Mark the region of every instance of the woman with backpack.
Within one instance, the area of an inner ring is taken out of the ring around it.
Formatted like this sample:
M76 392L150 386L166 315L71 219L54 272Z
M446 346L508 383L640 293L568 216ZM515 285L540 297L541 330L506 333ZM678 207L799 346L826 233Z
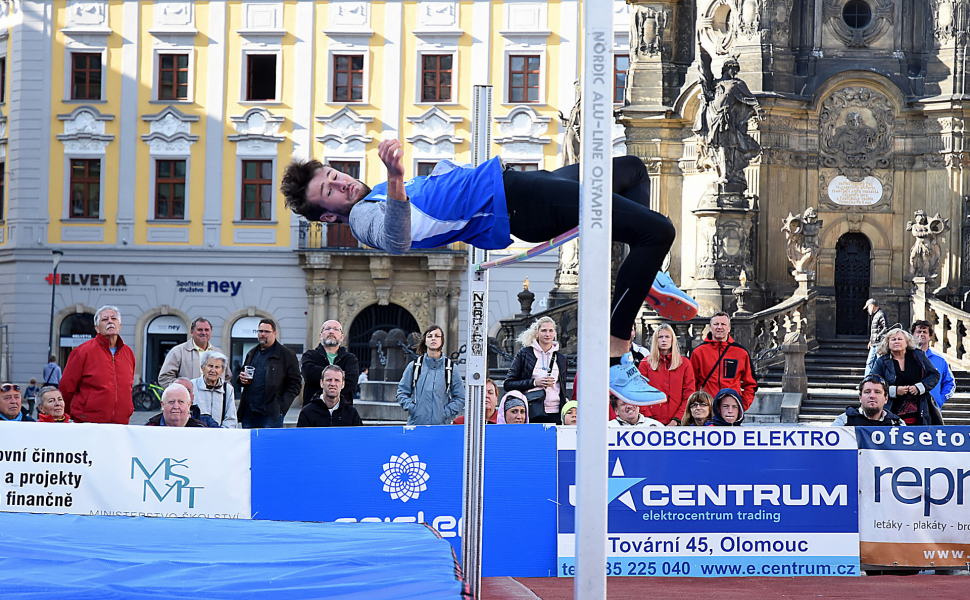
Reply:
M417 348L418 358L406 367L397 389L397 399L402 408L408 412L408 425L439 425L452 423L455 418L464 411L465 399L465 392L462 378L452 360L443 356L444 338L443 330L438 325L431 325L423 334Z

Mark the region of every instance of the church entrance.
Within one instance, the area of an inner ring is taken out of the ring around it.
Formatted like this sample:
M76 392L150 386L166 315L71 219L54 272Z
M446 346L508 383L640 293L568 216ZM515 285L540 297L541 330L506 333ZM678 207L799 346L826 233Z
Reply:
M864 307L870 293L871 244L867 237L860 233L847 233L837 241L834 280L836 304L836 335L868 335L868 319Z

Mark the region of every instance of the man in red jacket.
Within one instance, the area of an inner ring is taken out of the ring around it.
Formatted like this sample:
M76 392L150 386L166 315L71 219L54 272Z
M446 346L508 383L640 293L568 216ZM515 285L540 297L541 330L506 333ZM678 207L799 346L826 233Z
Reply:
M135 361L133 352L120 338L121 319L119 310L112 306L103 306L96 312L94 319L98 335L74 349L69 356L59 388L63 394L66 405L66 412L70 413L75 422L86 422L128 424L133 411L132 390Z
M721 388L731 388L741 395L743 402L743 409L747 410L753 402L758 385L755 379L749 354L745 348L736 342L730 335L730 320L727 313L718 311L711 317L710 331L702 344L693 350L690 359L694 372L696 389L707 391L713 398Z

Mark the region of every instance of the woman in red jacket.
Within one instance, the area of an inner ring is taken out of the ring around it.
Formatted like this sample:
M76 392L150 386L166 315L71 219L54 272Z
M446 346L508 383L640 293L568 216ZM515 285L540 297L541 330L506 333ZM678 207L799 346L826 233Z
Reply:
M663 323L655 331L652 338L650 353L639 365L639 370L652 386L666 394L668 400L664 403L641 407L640 411L643 415L657 420L666 425L680 425L685 409L687 399L695 390L695 380L691 363L682 356L678 348L677 339L671 326Z

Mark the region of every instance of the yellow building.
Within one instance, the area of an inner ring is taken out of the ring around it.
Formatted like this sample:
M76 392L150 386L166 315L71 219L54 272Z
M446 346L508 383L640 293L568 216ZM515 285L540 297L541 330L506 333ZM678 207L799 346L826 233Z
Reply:
M285 208L277 189L282 169L294 158L317 157L366 181L381 181L385 171L375 152L379 141L392 136L406 141L405 165L415 174L426 174L440 158L470 162L471 98L474 84L493 85L493 153L522 169L559 167L560 110L567 114L575 101L574 82L578 77L580 5L579 0L501 2L430 0L395 2L330 1L23 0L0 3L3 98L3 209L0 313L7 337L9 377L21 381L40 374L48 344L39 333L53 326L53 349L60 359L93 332L90 316L100 304L121 308L124 338L139 359L138 376L153 380L166 348L182 340L192 319L202 314L212 321L215 342L238 361L255 340L255 323L264 315L278 320L281 340L299 350L317 343L316 333L324 317L340 318L356 350L364 353L370 332L393 321L423 327L436 320L448 323L450 348L458 347L465 254L449 248L397 257L358 247L335 227L327 233L301 222ZM493 320L510 315L523 273L514 270L497 277ZM629 23L627 4L615 1L618 98L622 98ZM551 284L555 256L533 267L533 289L542 301ZM64 251L57 278L52 277L51 249ZM624 154L622 129L617 129L614 150Z

